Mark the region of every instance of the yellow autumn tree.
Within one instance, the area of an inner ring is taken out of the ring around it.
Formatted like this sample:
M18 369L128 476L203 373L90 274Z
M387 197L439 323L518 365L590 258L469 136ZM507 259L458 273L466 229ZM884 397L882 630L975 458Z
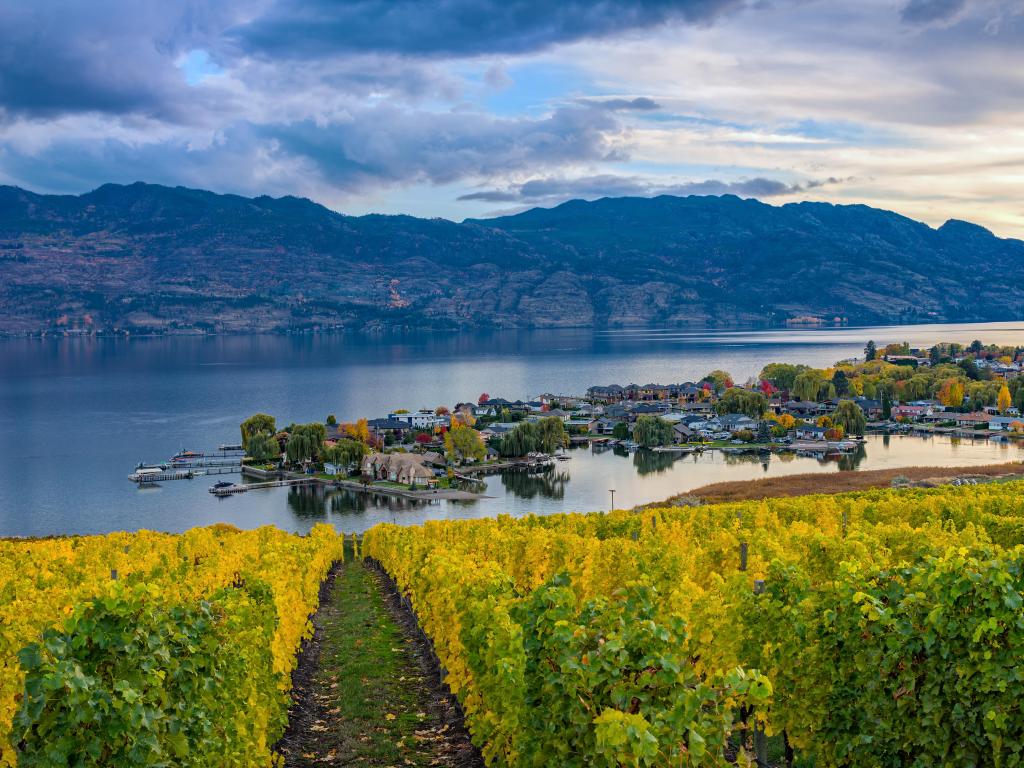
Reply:
M369 443L369 433L368 422L366 418L362 418L354 423L347 423L343 425L344 431L353 439L365 443Z
M1000 414L1005 414L1012 404L1012 398L1008 387L1004 382L999 391L997 397L997 408Z

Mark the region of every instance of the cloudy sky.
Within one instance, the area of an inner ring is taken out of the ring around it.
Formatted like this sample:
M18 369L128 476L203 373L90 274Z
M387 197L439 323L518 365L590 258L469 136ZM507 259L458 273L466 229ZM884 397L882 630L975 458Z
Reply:
M980 222L1002 236L1024 236L1024 0L561 0L174 0L40 0L0 3L0 182L44 192L80 193L106 182L150 181L247 194L304 195L345 213L398 212L458 219L606 195L736 194L776 203L807 199L883 206L936 225L953 216Z

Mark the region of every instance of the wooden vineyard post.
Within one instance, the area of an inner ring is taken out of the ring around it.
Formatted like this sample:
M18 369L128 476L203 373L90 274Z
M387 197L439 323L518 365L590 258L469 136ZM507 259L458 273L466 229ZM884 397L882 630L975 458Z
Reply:
M740 545L740 571L744 572L747 570L748 558L748 543L743 541Z
M758 766L764 767L768 766L767 739L764 726L755 719L753 733L753 743L755 758ZM765 593L766 583L764 579L758 579L754 581L753 592L755 596L762 595ZM745 549L746 544L743 545Z

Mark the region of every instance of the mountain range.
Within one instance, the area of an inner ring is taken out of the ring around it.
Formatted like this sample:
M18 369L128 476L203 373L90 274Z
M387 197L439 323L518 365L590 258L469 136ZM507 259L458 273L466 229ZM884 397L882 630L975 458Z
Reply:
M45 331L248 332L319 329L706 326L1014 320L1024 318L1024 241L999 238L980 226L952 219L936 229L893 212L863 206L805 202L776 206L728 195L580 200L503 217L456 222L399 215L346 216L303 198L242 197L192 189L137 183L104 186L83 195L40 195L15 187L0 187L0 332L14 334Z

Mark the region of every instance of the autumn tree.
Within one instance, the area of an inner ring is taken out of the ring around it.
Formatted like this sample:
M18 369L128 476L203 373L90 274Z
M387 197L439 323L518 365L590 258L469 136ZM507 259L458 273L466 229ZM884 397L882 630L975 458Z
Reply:
M1004 383L999 390L997 397L997 409L1001 414L1005 414L1012 404L1012 398L1008 386Z
M357 422L343 424L343 432L352 439L368 444L370 441L370 436L367 418L360 418Z
M795 380L798 375L809 368L805 365L797 365L785 363L770 363L763 368L759 376L762 381L770 382L774 387L784 390L791 390Z
M720 394L726 390L732 388L734 385L732 376L728 372L720 370L714 370L705 376L701 381L710 384L712 389L716 394Z
M963 380L950 378L945 380L940 387L937 396L940 403L946 407L953 408L958 408L963 405L965 392Z
M480 461L486 457L486 448L479 433L471 427L454 422L451 427L445 434L444 441L446 452L450 460L456 463L462 463L469 459Z

